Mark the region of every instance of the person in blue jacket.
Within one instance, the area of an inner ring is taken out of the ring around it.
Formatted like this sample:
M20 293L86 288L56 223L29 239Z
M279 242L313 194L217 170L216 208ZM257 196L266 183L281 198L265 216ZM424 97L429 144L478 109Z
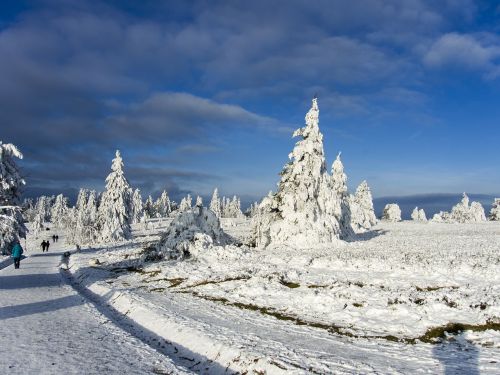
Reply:
M11 255L14 260L14 264L16 269L18 269L20 267L20 263L21 257L23 253L23 249L18 241L16 241L12 249Z

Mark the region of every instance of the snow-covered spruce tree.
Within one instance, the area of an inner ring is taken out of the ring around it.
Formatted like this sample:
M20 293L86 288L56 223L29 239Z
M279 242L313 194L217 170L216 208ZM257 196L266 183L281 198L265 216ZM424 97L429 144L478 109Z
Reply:
M178 210L180 212L184 212L190 210L192 205L192 199L190 194L189 194L181 200Z
M143 215L144 208L143 207L142 197L139 189L135 189L132 196L131 205L131 214L130 223L135 224L140 222Z
M25 180L21 177L15 158L22 159L23 155L14 144L5 144L0 141L0 234L0 253L7 253L10 249L14 241L18 241L21 238L25 238L27 230L24 224L20 203L21 189L25 184Z
M58 229L62 229L63 227L65 216L68 210L68 198L64 197L63 194L59 194L56 198L51 210L51 214L52 222Z
M156 216L156 210L154 206L153 200L151 196L152 195L149 195L144 204L144 213L145 213L147 218L152 218Z
M264 199L259 207L259 212L254 219L252 232L256 246L266 247L272 244L288 244L294 246L309 246L315 244L334 242L341 237L341 229L338 219L333 213L337 204L340 208L340 197L334 197L334 193L331 187L331 179L326 170L325 159L323 149L323 137L319 129L319 111L316 98L312 100L312 105L305 118L306 126L295 131L293 137L301 137L288 157L292 160L284 166L278 186L277 192L273 195Z
M99 231L97 222L98 218L97 195L95 191L90 191L85 194L88 198L86 202L81 202L79 209L74 211L76 215L74 226L74 234L69 239L68 243L81 244L93 244L98 239Z
M368 230L373 226L377 224L377 219L374 211L372 195L369 187L366 181L362 181L356 190L354 196L351 196L351 225L356 232L362 232Z
M117 149L116 156L112 162L112 171L106 179L106 189L102 195L98 213L98 221L100 233L100 239L105 242L109 242L130 239L131 235L131 229L129 224L131 200L131 188L124 174L123 169L124 164L119 151Z
M462 223L481 222L486 220L484 209L479 202L473 202L469 205L470 199L464 191L462 200L456 205L451 210L449 221L451 222L458 223Z
M202 197L198 195L196 198L196 201L195 206L198 207L203 207L203 201Z
M49 221L50 217L50 208L51 210L50 203L50 198L45 196L39 196L37 200L35 207L36 215L42 215L43 219L44 222Z
M495 198L490 211L489 220L496 221L500 221L500 198Z
M419 209L418 207L414 207L416 208L412 211L411 218L413 221L426 222L427 220L425 212L423 209Z
M393 222L396 222L401 221L401 211L398 205L394 203L395 204L387 204L384 208L383 214L382 216L382 220Z
M218 188L215 188L213 193L211 201L209 207L210 211L211 209L217 217L220 218L222 213L221 212L221 204L218 193Z
M164 190L161 195L155 203L155 207L156 213L158 217L168 217L169 215L172 211L171 203L167 192Z
M342 156L340 152L332 165L331 176L331 187L333 191L333 195L329 198L327 207L331 207L332 211L331 213L337 218L339 223L341 232L340 237L345 239L350 237L354 234L351 222L351 216L350 199L347 186L347 176L344 172L344 167L340 157Z

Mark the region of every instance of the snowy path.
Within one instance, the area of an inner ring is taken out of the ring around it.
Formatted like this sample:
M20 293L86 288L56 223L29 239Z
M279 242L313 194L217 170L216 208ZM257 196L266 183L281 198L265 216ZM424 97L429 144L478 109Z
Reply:
M0 374L83 374L115 374L119 373L134 374L157 373L155 374L186 373L183 369L173 364L171 360L114 324L68 285L64 281L60 275L58 267L61 259L61 250L55 243L49 253L32 253L22 261L20 270L10 266L0 270Z

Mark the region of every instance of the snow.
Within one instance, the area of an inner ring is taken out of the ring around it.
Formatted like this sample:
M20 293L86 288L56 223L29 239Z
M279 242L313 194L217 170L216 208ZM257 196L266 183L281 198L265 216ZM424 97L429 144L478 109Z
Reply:
M142 250L159 238L159 232L136 232L136 240L125 247L77 254L71 257L71 268L88 288L103 288L102 295L118 291L136 306L148 307L154 316L161 315L170 331L157 327L163 335L216 362L216 354L210 348L217 344L225 365L238 372L253 369L277 374L282 366L287 372L382 373L414 373L418 371L437 372L452 368L458 373L495 373L499 371L500 339L498 328L458 334L442 332L443 339L434 343L425 336L431 329L457 323L479 327L488 327L488 322L497 322L500 315L500 277L498 273L500 230L497 223L455 224L435 224L431 226L417 222L381 222L371 231L357 236L357 242L345 242L342 246L320 245L307 249L290 247L250 248L212 243L187 260L144 262ZM249 220L224 220L224 226L230 235L242 239L249 230ZM87 267L88 261L97 257L102 265L92 268ZM251 357L257 359L258 367L249 367ZM141 320L153 316L143 311Z
M415 221L426 222L427 220L427 218L424 210L422 209L418 209L418 207L414 207L416 208L412 211L411 218L411 219Z
M441 211L433 216L432 221L433 222L460 223L467 223L482 222L486 221L485 210L479 202L472 202L469 206L469 199L466 193L463 193L463 197L461 201L456 205L452 208L451 213Z
M492 207L490 213L490 220L495 221L500 221L500 198L495 198L494 203L493 201Z
M366 181L363 181L357 188L354 196L350 196L351 224L355 232L363 232L369 229L378 223L374 212L373 201L370 189Z

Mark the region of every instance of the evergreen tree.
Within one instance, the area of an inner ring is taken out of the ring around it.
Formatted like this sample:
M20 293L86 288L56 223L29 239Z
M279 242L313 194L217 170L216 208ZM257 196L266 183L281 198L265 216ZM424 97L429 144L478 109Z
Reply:
M302 137L296 144L292 152L289 156L291 160L283 169L277 192L273 196L265 198L259 208L259 214L254 222L253 230L256 246L266 246L273 244L288 243L292 245L306 246L312 243L327 243L332 242L340 238L341 234L340 224L336 216L332 214L340 204L340 200L335 198L331 188L331 177L327 174L323 146L323 136L319 130L319 111L316 97L312 102L312 106L306 116L306 126L295 131L293 137Z
M153 201L151 195L149 195L144 205L144 211L147 217L148 218L152 218L156 216L155 214L156 212Z
M168 217L172 210L171 203L167 192L164 190L161 195L155 203L155 207L156 213L158 217Z
M495 198L494 203L493 201L492 207L490 213L489 219L493 221L500 221L500 198Z
M387 204L384 209L382 219L386 221L395 222L401 221L401 211L398 205L396 204Z
M196 202L195 206L198 207L203 207L203 202L202 197L198 195L196 199Z
M415 207L415 208L412 212L411 216L412 220L416 221L423 222L427 221L426 215L424 210L417 207Z
M0 234L0 250L3 254L9 251L14 241L19 241L20 238L25 238L27 230L24 224L22 213L20 205L21 189L25 184L24 180L21 176L14 158L22 159L24 155L12 144L5 144L0 141Z
M352 226L356 231L361 232L368 230L378 222L374 211L372 195L369 187L366 181L362 181L360 185L357 188L355 194L351 198L351 222Z
M341 154L340 152L332 165L331 176L331 181L333 194L328 203L332 206L332 213L337 219L339 223L341 232L339 236L343 239L351 237L354 233L351 224L351 217L350 198L347 186L347 176L344 172L344 168L341 159ZM330 204L333 201L333 205Z
M63 227L64 220L68 210L68 199L61 194L59 194L56 198L51 210L51 215L52 221L55 226L60 229Z
M112 162L112 171L106 179L106 189L102 195L98 213L98 219L100 231L100 239L105 242L117 241L131 238L131 229L129 224L131 200L131 191L130 186L124 174L123 169L124 165L119 151L116 151L116 156Z
M135 224L140 222L144 212L143 204L141 195L139 189L135 189L132 198L132 206L131 219L131 223Z
M219 219L222 215L221 208L221 204L218 193L218 189L216 188L215 188L212 197L211 201L210 203L209 208Z

